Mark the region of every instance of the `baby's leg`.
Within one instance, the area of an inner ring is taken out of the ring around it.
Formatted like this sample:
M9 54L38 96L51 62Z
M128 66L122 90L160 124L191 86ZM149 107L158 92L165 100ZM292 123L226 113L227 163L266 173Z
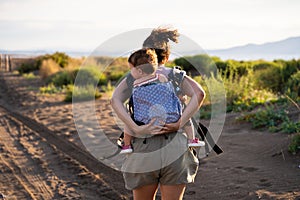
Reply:
M193 123L192 123L190 119L184 126L183 128L185 132L186 133L189 140L191 140L195 139L195 135Z
M124 131L124 135L123 142L124 142L122 146L122 151L121 149L120 154L125 154L132 153L133 151L131 144L131 141L132 137L130 133L130 129L128 129L125 125Z
M198 147L205 146L205 143L204 142L199 140L200 139L195 137L194 127L191 118L184 127L183 127L185 132L186 132L188 139L188 146L191 147Z
M124 140L124 145L127 146L131 144L132 136L129 134L130 132L126 126L125 125L124 131L124 135L123 142Z

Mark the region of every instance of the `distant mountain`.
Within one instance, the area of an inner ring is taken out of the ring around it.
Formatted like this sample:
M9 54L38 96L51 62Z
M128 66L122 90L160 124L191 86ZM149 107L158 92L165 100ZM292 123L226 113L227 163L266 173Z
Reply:
M286 59L286 60L295 58L296 59L300 59L300 37L292 37L287 39L279 41L274 42L270 42L262 44L248 44L243 46L239 46L226 49L213 50L209 50L206 52L210 55L217 56L224 60L229 59L244 60L263 59L267 60L280 59Z
M0 54L8 54L14 57L33 57L48 54L52 54L58 51L61 52L63 52L72 57L78 57L87 56L91 53L87 51L78 51L54 50L4 50L0 49Z
M300 37L292 37L287 39L279 41L274 42L270 42L262 44L250 44L224 49L210 50L206 50L206 53L210 55L219 57L223 60L231 59L240 60L253 60L262 59L266 60L283 59L287 60L292 59L300 59ZM30 50L8 51L0 49L0 54L10 54L16 56L34 56L54 53L56 50ZM57 51L64 52L73 57L89 56L92 52L91 51L61 50ZM96 53L99 55L116 57L123 55L125 51L115 52L108 51L106 52L93 52L94 55ZM192 51L182 50L182 55L191 55L195 54L199 54L199 51Z

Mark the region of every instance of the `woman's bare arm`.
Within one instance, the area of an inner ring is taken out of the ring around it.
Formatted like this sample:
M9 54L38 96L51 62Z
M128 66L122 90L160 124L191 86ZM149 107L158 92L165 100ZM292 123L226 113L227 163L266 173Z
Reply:
M206 95L204 90L203 89L200 84L199 84L189 76L185 76L182 83L181 88L183 94L188 96L190 99L189 103L186 106L181 117L181 122L180 127L183 127L189 120L189 119L193 117L193 116L198 110L201 106L203 102Z

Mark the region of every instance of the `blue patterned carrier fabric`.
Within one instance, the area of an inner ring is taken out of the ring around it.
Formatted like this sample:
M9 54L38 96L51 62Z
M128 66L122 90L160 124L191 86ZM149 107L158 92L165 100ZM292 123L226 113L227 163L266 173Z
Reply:
M148 84L136 87L133 90L132 96L133 106L133 116L135 121L144 124L148 124L155 117L155 124L159 124L162 125L166 123L170 123L177 122L181 116L182 110L180 101L174 92L174 88L171 82L162 83L160 82L156 82L152 83L148 83Z

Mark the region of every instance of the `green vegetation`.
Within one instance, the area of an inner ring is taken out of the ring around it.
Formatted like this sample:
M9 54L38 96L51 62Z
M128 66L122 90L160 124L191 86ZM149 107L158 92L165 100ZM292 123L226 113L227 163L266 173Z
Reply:
M299 151L300 153L300 134L298 133L299 134L295 134L292 138L291 142L288 148L289 152L293 153L294 154L298 153Z
M39 78L31 72L29 73L24 73L21 75L27 79L34 79Z
M114 88L112 85L121 79L128 70L127 58L94 57L90 58L83 63L83 59L75 59L71 58L64 53L57 52L53 54L41 56L36 59L31 63L21 65L18 69L18 74L25 74L26 77L33 77L30 74L38 72L41 78L45 81L46 85L40 88L40 94L52 94L61 93L65 94L65 101L72 102L72 97L77 100L87 100L92 97L99 98L104 93L111 95Z
M226 112L240 112L243 116L239 119L252 123L253 127L262 129L266 128L272 132L296 133L300 132L299 123L290 116L290 111L295 109L295 105L299 110L300 96L300 60L282 60L266 61L262 60L248 61L244 61L228 60L224 61L217 57L210 57L207 55L197 55L193 56L184 56L168 62L165 66L172 67L178 64L203 87L207 95L203 106L200 111L200 118L211 118L212 105L216 106L221 105L226 100ZM65 95L65 101L72 101L72 98L79 100L88 100L105 96L111 96L115 85L129 70L126 58L96 57L89 57L87 60L71 58L64 53L56 52L56 53L39 57L33 62L22 64L18 69L18 73L28 78L35 78L34 74L39 74L41 78L45 81L46 85L40 88L40 93L45 94L50 94L61 93Z
M68 85L66 88L66 94L65 101L68 102L72 102L72 100L75 100L76 102L81 101L93 100L96 98L100 98L101 96L100 92L97 89L94 85L76 86L72 85Z
M38 58L36 62L36 65L39 70L42 65L43 61L48 60L52 60L56 63L62 68L65 68L68 64L71 59L67 54L60 52L56 52L53 54L47 54Z
M289 113L286 106L284 105L281 106L277 108L273 105L271 105L263 108L263 109L259 108L255 113L245 114L242 118L241 116L240 120L245 120L252 123L253 128L267 128L271 132L276 132L281 131L285 133L295 133L300 132L300 122L292 122L288 115Z
M293 118L291 112L299 112L300 94L300 60L292 60L286 61L282 60L266 61L262 60L252 61L239 61L231 60L223 61L213 56L210 61L206 56L196 56L182 57L174 60L175 64L180 65L191 75L200 73L194 72L198 70L201 72L201 76L198 75L193 78L201 84L206 92L207 97L200 111L200 118L211 118L211 104L218 104L218 99L223 99L217 95L222 94L222 88L225 88L226 94L226 98L227 112L241 112L242 116L238 120L243 120L251 123L254 128L267 129L271 132L279 132L291 134L300 132L300 125L299 118ZM296 135L289 147L290 151L294 153L299 151L300 135ZM213 66L218 70L212 70ZM213 59L214 64L210 63Z
M62 90L57 87L52 83L48 84L47 86L41 87L39 89L40 93L43 94L55 94L61 92L61 91Z

